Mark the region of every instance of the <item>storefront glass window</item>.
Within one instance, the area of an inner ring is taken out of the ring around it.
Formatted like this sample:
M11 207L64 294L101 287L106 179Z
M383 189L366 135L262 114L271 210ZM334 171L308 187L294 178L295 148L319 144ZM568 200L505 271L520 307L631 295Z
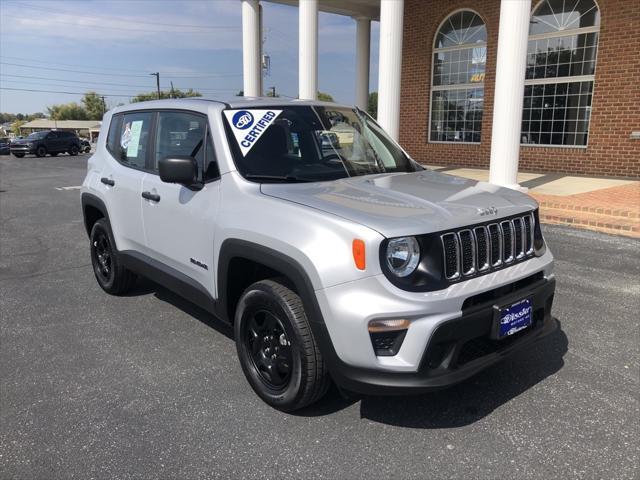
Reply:
M533 12L530 25L525 86L521 142L525 144L579 146L587 145L598 41L600 14L597 6L593 0L543 0Z
M462 10L453 14L444 21L436 36L433 54L431 101L430 142L460 142L479 143L481 138L481 129L484 95L484 82L486 63L486 29L483 21L474 11Z

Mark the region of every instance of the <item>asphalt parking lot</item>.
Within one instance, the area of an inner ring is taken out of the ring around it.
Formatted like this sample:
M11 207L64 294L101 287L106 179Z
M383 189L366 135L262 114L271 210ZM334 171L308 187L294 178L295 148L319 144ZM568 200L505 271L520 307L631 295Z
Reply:
M103 294L93 277L77 188L84 175L87 157L0 158L0 477L4 479L111 478L456 478L637 478L640 448L639 395L640 241L558 227L545 229L546 238L557 258L557 289L554 313L562 328L546 340L452 389L416 397L366 398L346 402L333 390L325 401L291 416L271 409L256 397L242 375L229 329L204 312L148 281L139 281L134 294L118 298Z

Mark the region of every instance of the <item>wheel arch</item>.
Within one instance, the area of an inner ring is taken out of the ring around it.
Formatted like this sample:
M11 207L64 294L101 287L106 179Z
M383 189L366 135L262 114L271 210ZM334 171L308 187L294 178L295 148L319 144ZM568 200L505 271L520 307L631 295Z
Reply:
M280 252L259 244L239 239L226 239L221 246L219 255L217 273L218 297L221 313L225 315L231 324L234 320L235 308L240 297L245 289L254 282L268 278L284 278L286 285L293 290L301 297L308 319L312 322L325 323L316 299L313 285L309 276L301 264L296 260Z
M93 226L98 219L105 218L110 224L107 208L103 201L98 197L89 193L83 193L81 196L81 200L85 229L88 235L90 235Z

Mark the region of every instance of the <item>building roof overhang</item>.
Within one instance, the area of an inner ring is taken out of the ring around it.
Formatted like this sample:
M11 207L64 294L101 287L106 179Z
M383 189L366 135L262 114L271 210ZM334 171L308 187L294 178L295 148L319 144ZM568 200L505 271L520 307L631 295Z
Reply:
M344 15L354 17L365 17L374 20L379 20L380 12L380 0L318 0L318 9L323 12ZM294 6L298 6L300 0L265 0L270 2Z

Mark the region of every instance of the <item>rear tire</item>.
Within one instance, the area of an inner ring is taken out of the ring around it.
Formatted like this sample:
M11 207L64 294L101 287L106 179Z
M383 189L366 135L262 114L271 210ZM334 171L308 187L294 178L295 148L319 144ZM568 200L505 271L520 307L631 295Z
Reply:
M71 156L75 156L78 155L79 149L76 145L74 145L70 148L69 153Z
M330 381L321 353L314 338L300 297L289 288L273 280L264 280L252 284L243 294L236 309L234 331L238 356L244 373L254 391L267 403L277 409L284 411L292 411L302 408L319 400L327 391Z
M115 242L108 222L103 217L95 222L92 228L90 237L91 253L91 258L95 276L101 288L106 292L113 295L121 295L127 293L133 286L137 276L122 265L115 246Z
M43 146L39 146L36 151L35 153L37 157L42 157L46 156L47 152L46 148Z

